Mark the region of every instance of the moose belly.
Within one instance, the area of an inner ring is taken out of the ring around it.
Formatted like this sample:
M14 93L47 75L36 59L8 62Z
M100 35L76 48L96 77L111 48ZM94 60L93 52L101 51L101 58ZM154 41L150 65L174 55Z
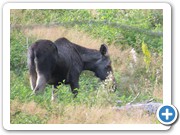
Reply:
M58 84L63 83L67 84L68 83L66 77L64 76L59 76L57 77L53 77L49 80L48 81L47 83L51 85L60 85Z
M68 76L67 74L69 73L65 70L60 70L58 71L53 73L50 78L47 82L48 84L53 85L59 85L59 83L68 83L67 77L68 79L67 75Z

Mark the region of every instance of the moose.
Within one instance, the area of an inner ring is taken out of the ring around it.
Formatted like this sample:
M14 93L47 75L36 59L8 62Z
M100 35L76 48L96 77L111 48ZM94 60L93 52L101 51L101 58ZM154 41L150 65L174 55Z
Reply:
M43 39L37 41L31 45L28 49L28 65L30 78L30 82L31 88L34 94L45 89L45 85L48 84L52 85L56 89L59 84L59 83L64 81L65 84L69 84L71 88L71 90L75 98L78 93L77 89L79 88L79 79L80 75L83 70L89 70L93 72L94 72L96 77L100 78L100 80L105 80L110 73L113 73L112 69L111 62L108 52L108 47L104 44L100 45L100 50L90 49L81 46L74 43L63 37L62 37L53 42L49 40ZM114 76L112 79L115 82ZM52 93L53 95L53 90Z

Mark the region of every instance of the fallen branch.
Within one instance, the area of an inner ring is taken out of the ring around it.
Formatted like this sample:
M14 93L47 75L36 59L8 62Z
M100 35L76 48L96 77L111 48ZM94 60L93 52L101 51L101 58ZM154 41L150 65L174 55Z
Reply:
M127 105L131 105L138 97L140 94L139 92L136 96L131 102L127 103Z
M119 107L115 107L115 109L119 111L122 110L131 111L131 109L142 109L150 114L155 114L157 110L159 107L160 105L161 107L162 103L152 102L147 102L149 103L144 103L130 104L129 103L124 106Z

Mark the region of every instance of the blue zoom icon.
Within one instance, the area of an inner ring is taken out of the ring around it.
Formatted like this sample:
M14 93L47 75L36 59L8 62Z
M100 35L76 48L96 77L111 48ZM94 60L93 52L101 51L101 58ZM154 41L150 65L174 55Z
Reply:
M177 110L174 106L170 105L162 105L164 106L160 106L157 111L157 115L156 113L158 119L162 124L166 125L170 125L176 121L178 114Z

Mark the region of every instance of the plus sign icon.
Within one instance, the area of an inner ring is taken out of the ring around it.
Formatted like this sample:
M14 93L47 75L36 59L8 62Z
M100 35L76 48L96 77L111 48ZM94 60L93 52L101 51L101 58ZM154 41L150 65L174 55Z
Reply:
M178 113L176 108L172 105L162 105L164 106L160 106L157 111L156 115L158 119L161 123L165 125L169 125L173 124L176 120L178 116Z

